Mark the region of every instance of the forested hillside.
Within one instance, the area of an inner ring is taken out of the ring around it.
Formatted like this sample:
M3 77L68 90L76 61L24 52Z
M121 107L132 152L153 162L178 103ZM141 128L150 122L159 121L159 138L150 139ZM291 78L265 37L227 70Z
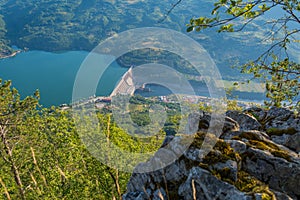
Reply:
M34 95L21 99L16 89L12 88L10 81L4 82L0 82L0 176L0 199L101 199L106 200L114 197L121 198L121 193L125 193L125 187L130 175L129 173L121 172L106 165L95 158L91 154L83 143L77 130L70 110L64 110L54 107L47 109L41 109L38 103L39 94L37 91ZM95 113L99 120L99 130L91 130L88 117L83 123L87 125L81 131L87 133L86 137L97 138L99 134L105 134L107 140L125 151L136 152L153 152L157 150L161 144L163 138L155 137L146 141L129 135L115 124L109 113ZM119 157L119 161L128 159ZM136 118L141 121L142 119Z
M27 47L31 49L40 49L49 51L68 50L72 49L79 50L90 50L97 45L100 41L116 32L143 26L148 26L156 24L164 14L165 11L159 8L168 8L168 1L157 1L149 3L142 1L122 1L96 0L65 0L61 1L47 0L36 1L28 0L14 0L10 1L2 1L1 12L6 25L0 23L1 27L7 31L6 37L0 36L11 43L22 48ZM168 27L172 26L170 20L167 20ZM184 22L180 25L184 28Z
M14 45L22 49L37 50L42 50L54 52L73 50L85 50L90 51L103 40L116 33L139 27L164 27L179 31L185 32L189 19L199 13L206 14L210 14L209 10L213 4L209 1L204 1L199 5L196 0L190 0L184 1L169 14L166 16L167 12L176 1L172 2L167 0L157 1L149 0L141 1L123 0L125 1L103 0L65 0L61 1L49 0L34 1L30 0L2 0L0 3L0 50L2 57L12 53L11 47ZM233 64L237 60L241 58L246 59L256 57L258 50L262 47L255 43L260 40L264 29L256 25L249 26L247 34L239 34L234 36L222 35L218 34L214 31L208 31L204 34L188 34L203 45L213 58L226 79L233 79L233 74L236 78L241 76L237 70L232 70L229 66ZM244 45L250 48L239 49Z

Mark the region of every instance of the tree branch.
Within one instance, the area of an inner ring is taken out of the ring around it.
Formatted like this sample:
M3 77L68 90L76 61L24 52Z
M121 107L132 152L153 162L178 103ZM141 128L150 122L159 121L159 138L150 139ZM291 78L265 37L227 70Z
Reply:
M179 0L174 4L172 6L163 17L162 19L158 20L158 23L162 23L164 20L165 22L165 20L173 10L174 8L178 6L181 2L183 0Z

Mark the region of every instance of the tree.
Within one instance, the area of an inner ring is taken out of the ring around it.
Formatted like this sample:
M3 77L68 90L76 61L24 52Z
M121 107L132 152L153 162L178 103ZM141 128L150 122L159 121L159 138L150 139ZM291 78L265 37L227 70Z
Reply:
M186 32L195 31L201 31L208 28L212 28L216 27L218 32L235 32L242 31L251 23L252 23L261 16L276 8L280 8L277 18L267 22L270 26L270 31L265 39L272 41L267 50L260 55L256 60L250 61L241 66L241 73L249 73L253 75L253 79L259 79L265 81L266 95L271 101L265 102L267 106L282 106L291 105L299 109L300 99L299 101L300 81L300 64L291 58L288 51L291 44L300 45L296 37L300 30L300 2L297 0L252 0L248 1L244 0L220 0L215 3L210 16L203 16L191 19Z
M110 113L106 114L94 113L87 110L88 113L100 121L94 130L93 122L87 115L83 118L82 125L75 125L75 117L70 110L63 110L54 106L50 108L41 108L38 103L39 96L38 92L31 96L26 97L22 99L17 90L11 87L12 85L11 81L0 82L0 194L0 199L113 199L121 199L126 189L126 184L130 177L130 173L120 171L101 162L94 157L91 148L87 148L86 144L95 144L97 148L93 149L99 154L102 150L109 151L107 161L118 158L126 167L132 163L128 163L128 158L122 157L118 157L118 150L103 148L103 142L99 139L104 139L108 147L115 145L121 149L129 152L142 153L155 152L161 144L163 138L151 137L142 139L129 135L115 123Z
M19 143L24 139L24 135L20 132L20 127L22 127L27 118L32 115L36 108L38 101L39 95L37 91L34 96L27 97L23 100L21 100L17 90L15 89L11 89L11 82L9 81L3 83L0 79L0 135L1 141L0 145L1 151L1 159L0 163L2 164L1 170L12 176L14 180L14 187L17 187L19 192L17 196L21 199L25 199L25 190L23 182L21 178L20 167L18 162L20 157L16 156L21 149ZM0 177L0 181L3 188L6 188L5 184L3 179L8 177ZM9 191L6 189L6 197L10 199ZM10 170L6 170L3 165L9 166Z
M11 87L12 81L0 82L0 186L0 199L87 199L93 198L102 199L112 199L114 195L120 197L125 190L126 183L131 175L127 173L122 173L109 168L91 156L77 133L73 120L69 111L65 111L54 107L41 109L38 103L39 95L38 91L32 96L21 99L17 90ZM112 130L111 134L113 138L118 134L117 130ZM115 185L118 186L118 191L114 190ZM103 119L99 119L103 123L107 122Z

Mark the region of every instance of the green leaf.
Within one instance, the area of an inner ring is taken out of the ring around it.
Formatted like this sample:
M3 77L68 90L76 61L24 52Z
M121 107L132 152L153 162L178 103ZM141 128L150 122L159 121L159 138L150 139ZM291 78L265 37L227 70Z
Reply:
M187 32L189 32L193 31L194 27L192 26L191 26L187 28Z

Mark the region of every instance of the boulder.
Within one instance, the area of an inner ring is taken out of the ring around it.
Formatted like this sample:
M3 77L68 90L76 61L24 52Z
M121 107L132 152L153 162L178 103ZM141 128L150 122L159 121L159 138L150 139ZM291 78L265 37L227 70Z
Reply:
M158 188L160 189L155 190L153 194L153 198L151 199L155 200L159 200L168 199L167 194L163 188Z
M137 192L129 192L123 195L122 199L125 200L147 200L149 199L148 195L144 192L140 192L141 191Z
M284 108L273 107L269 110L268 110L265 118L270 119L276 120L282 122L284 122L290 119L290 118L294 118L295 117L294 113L291 110Z
M252 107L250 108L249 108L245 110L244 109L244 113L246 113L251 115L255 118L260 122L263 121L263 118L264 120L267 114L267 111L259 107Z
M240 191L233 186L227 183L220 180L211 174L210 172L199 167L193 167L190 172L186 180L179 188L178 193L182 199L187 200L197 199L202 200L220 199L227 200L251 200L252 197Z
M285 108L281 108L273 107L268 111L264 120L265 122L265 129L267 130L271 128L275 129L274 128L282 130L289 130L300 131L300 117L295 115L293 112Z
M276 191L273 191L272 189L273 194L274 193L277 200L293 200L291 197L286 194Z
M225 142L229 144L231 147L232 149L233 147L234 151L240 154L244 153L247 149L247 145L245 144L246 143L238 140L225 140Z
M234 120L239 124L240 130L261 130L262 126L257 120L257 119L252 116L248 114L242 113L238 111L228 111L227 110L226 115Z
M197 112L189 114L188 119L188 123L186 127L185 128L185 133L188 134L192 134L196 133L199 129L199 122L202 117L203 119L204 113L205 112L200 112L196 113Z
M213 165L209 166L210 170L215 170L222 173L222 172L227 173L225 174L226 178L233 180L235 182L237 181L238 177L238 165L236 161L231 160L227 160L225 163L221 162L219 162Z
M275 143L283 145L296 152L299 154L300 152L300 132L298 132L292 135L286 134L285 134L277 136L278 135L272 135L271 138Z
M273 155L270 152L250 147L246 152L242 154L243 158L242 165L242 169L260 180L269 186L270 188L280 192L282 192L294 198L300 198L300 191L298 187L300 184L300 164L292 161L286 157L277 157Z
M284 144L286 146L292 150L293 150L299 154L300 154L300 132L296 133L298 134L290 135Z
M188 123L186 127L186 134L193 134L200 130L203 131L207 131L210 127L210 131L213 130L221 129L223 133L232 131L236 131L240 130L240 126L239 125L236 121L229 117L220 114L212 115L208 113L202 112L198 112L200 113L193 113L188 116Z

